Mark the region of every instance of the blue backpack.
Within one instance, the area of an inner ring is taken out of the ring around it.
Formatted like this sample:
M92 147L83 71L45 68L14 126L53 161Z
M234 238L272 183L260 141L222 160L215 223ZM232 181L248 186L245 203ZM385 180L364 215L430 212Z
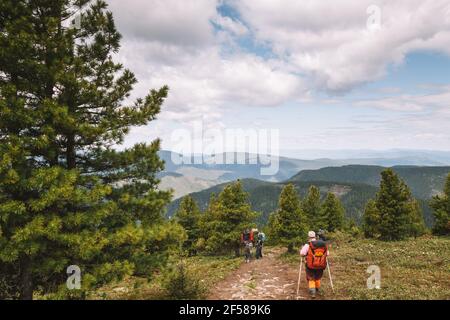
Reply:
M258 234L258 239L262 241L263 243L266 239L266 238L265 234L261 232L261 233Z

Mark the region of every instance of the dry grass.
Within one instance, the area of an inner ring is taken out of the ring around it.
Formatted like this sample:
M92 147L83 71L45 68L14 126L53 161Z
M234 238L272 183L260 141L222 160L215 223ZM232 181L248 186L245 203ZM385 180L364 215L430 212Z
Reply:
M133 277L129 277L118 283L114 283L104 287L99 290L92 295L91 299L126 300L158 300L169 299L162 286L163 274L156 274L150 282L146 278ZM211 288L216 283L224 278L238 268L242 262L242 258L226 257L220 257L199 256L187 258L187 263L192 273L199 276L203 285L207 288Z
M364 239L346 240L336 240L331 246L330 255L331 270L336 293L332 295L327 274L325 274L323 281L326 299L393 299L397 300L420 299L441 299L450 300L450 239L448 238L426 236L421 238L395 242L385 242ZM367 289L367 280L370 275L366 269L371 265L377 265L381 271L381 289ZM298 263L298 257L291 255L282 258L294 265Z

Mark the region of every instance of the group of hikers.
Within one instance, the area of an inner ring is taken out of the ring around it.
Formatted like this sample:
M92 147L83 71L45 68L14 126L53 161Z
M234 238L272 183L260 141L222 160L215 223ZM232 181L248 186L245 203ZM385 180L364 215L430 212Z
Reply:
M246 263L250 263L252 256L252 248L255 247L256 249L255 258L260 260L263 256L262 252L263 246L265 239L265 234L257 229L246 229L241 235L241 243L244 247L244 255Z
M326 236L323 230L319 230L318 232L312 231L308 231L308 239L307 243L303 245L299 252L301 257L298 286L300 284L301 268L304 259L305 265L306 277L311 298L315 298L317 294L321 294L321 281L324 271L328 266L327 258L329 253ZM265 239L265 234L256 229L246 229L241 235L241 243L244 248L244 255L246 263L250 262L252 258L252 247L256 248L255 258L260 259L263 257L262 252L263 246Z

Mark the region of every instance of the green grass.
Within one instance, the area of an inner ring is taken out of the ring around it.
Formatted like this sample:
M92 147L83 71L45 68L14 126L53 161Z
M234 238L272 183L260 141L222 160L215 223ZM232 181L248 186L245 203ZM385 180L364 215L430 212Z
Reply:
M359 239L335 241L331 244L330 255L331 270L336 293L332 295L327 274L324 275L324 286L327 299L399 299L403 300L412 299L450 299L450 238L425 236L421 238L395 242L384 242L375 240ZM380 267L381 273L381 289L367 289L367 280L370 274L366 272L369 265L376 265ZM294 265L298 265L298 255L284 255L281 259Z
M386 242L364 239L354 239L350 237L343 236L331 242L330 259L333 280L336 291L334 295L330 287L327 273L324 274L323 285L325 299L398 299L402 300L415 299L441 299L450 300L450 238L425 236L421 238L395 242ZM163 274L156 274L150 282L143 278L131 277L103 288L93 295L91 299L168 299L161 285ZM192 272L200 277L203 284L208 288L212 288L218 282L237 269L242 263L242 258L236 258L228 256L215 257L211 256L198 256L187 258L187 262ZM366 271L370 265L378 265L381 270L381 289L367 290L367 280L370 275ZM281 259L297 270L299 259L298 254L282 254ZM250 288L255 287L253 282L246 285Z
M168 298L162 286L163 274L155 274L151 281L144 278L134 277L129 277L120 282L111 284L100 289L91 296L91 299L104 299L137 300L162 300ZM207 288L211 288L218 282L238 268L242 264L242 259L228 256L198 256L186 258L187 262L192 273L199 276L203 285Z

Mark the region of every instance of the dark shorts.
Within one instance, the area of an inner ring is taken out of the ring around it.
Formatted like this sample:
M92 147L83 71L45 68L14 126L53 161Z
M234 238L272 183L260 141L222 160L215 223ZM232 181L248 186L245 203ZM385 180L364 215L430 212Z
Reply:
M308 281L315 280L319 280L322 278L324 270L319 270L309 269L309 268L305 266L306 272L306 277Z

